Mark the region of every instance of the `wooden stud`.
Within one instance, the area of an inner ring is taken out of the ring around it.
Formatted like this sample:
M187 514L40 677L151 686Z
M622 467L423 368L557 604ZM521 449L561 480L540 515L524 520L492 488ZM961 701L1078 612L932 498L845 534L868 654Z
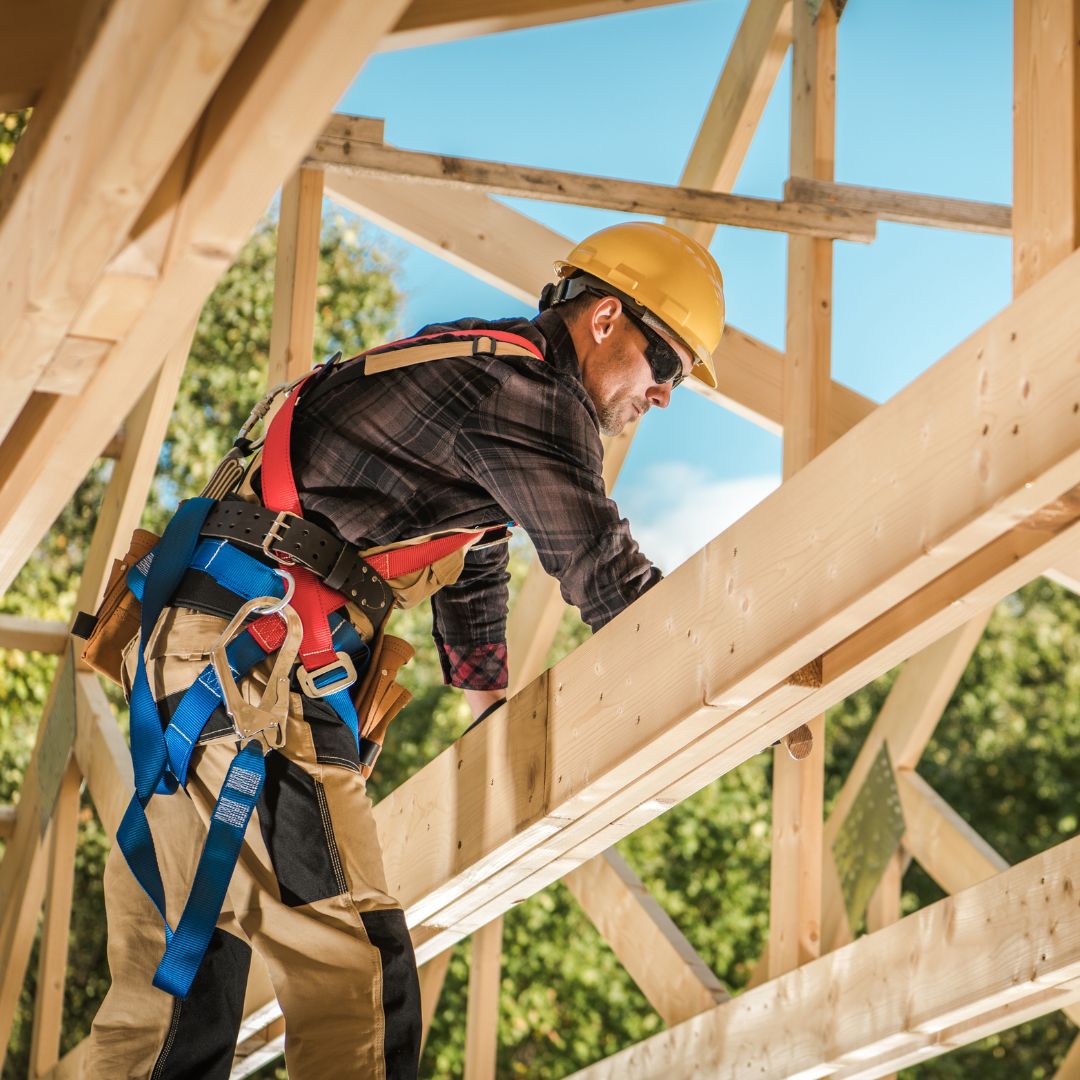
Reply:
M314 331L317 281L319 265L323 192L323 174L317 170L301 168L287 181L282 190L278 235L273 315L270 340L268 385L272 387L296 379L312 367L314 350Z
M1080 1037L1076 1037L1073 1041L1065 1058L1054 1075L1053 1080L1080 1080Z
M13 834L16 820L16 807L12 805L0 805L0 840L8 841Z
M496 1073L501 972L503 919L499 916L473 934L469 977L464 1080L494 1080Z
M0 112L13 112L35 105L57 66L63 63L71 49L82 6L81 0L26 0L5 10L4 62L0 69Z
M421 1054L426 1043L447 973L452 951L447 949L419 968L418 973L420 985L422 1029L421 1044Z
M305 162L306 166L346 170L354 175L390 178L398 181L598 207L633 214L655 215L789 233L795 235L868 242L875 237L875 224L872 215L803 203L778 201L685 187L677 187L512 164L404 150L370 143L332 143L321 140Z
M568 873L563 881L650 1003L667 1025L671 1026L711 1008L729 997L728 992L618 852L613 848Z
M1067 257L1080 245L1080 10L1074 0L1014 0L1014 244L1013 275L1014 293L1019 293Z
M1012 235L1012 208L1007 205L912 193L835 182L798 176L788 180L785 185L785 199L800 202L809 202L873 214L878 219L925 226L1005 236Z
M110 4L92 3L79 13L82 23L68 61L58 64L9 165L0 176L0 248L7 253L0 297L0 359L5 391L0 400L0 437L5 436L109 259L117 252L268 0L247 0L224 7L212 0L162 0L149 7L138 0L117 0Z
M818 960L575 1074L575 1080L667 1078L695 1069L707 1073L813 1077L838 1073L845 1076L876 1077L911 1061L925 1059L1076 999L1080 968L1080 911L1073 898L1071 870L1080 854L1080 840L1071 840L960 894L952 896Z
M769 969L772 978L796 967L821 953L821 879L824 778L824 717L819 716L786 737L786 745L774 750ZM787 319L786 361L783 388L783 470L786 481L829 445L829 395L831 377L832 247L827 240L790 236L788 243ZM835 125L836 15L831 0L823 5L815 22L806 4L795 4L791 120L791 173L831 179Z
M78 832L79 800L82 778L77 763L72 759L68 764L52 818L45 911L43 920L30 1058L30 1076L36 1077L48 1072L58 1063L59 1056L74 879L75 858Z

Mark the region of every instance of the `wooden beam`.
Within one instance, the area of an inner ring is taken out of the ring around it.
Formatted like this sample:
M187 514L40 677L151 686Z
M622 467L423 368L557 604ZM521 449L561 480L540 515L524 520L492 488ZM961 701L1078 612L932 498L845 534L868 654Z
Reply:
M785 183L784 194L786 200L812 203L871 214L877 219L917 225L1005 236L1012 236L1012 209L1009 205L913 193L794 176Z
M574 1075L576 1080L668 1078L695 1069L706 1073L812 1077L830 1075L877 1077L917 1057L919 1061L1016 1023L1018 1012L1028 1005L1037 1016L1075 998L1080 965L1080 909L1075 902L1072 872L1080 855L1080 838L1058 846L962 893L947 898L690 1021L655 1036Z
M773 978L819 955L821 948L823 819L825 752L823 715L785 737L785 746L775 748L773 764L772 850L771 854L769 974ZM831 387L832 245L828 240L789 236L788 249L786 350L783 386L783 474L787 481L830 444L829 393ZM790 159L792 174L832 178L834 149L836 57L836 11L828 1L813 20L808 4L796 4L794 26ZM796 761L795 743L801 744Z
M345 170L354 175L380 177L409 182L617 210L627 213L663 216L834 239L868 242L874 238L874 221L870 215L820 207L813 204L778 201L692 188L623 180L564 171L405 150L332 138L324 134L304 163L308 167Z
M391 33L387 34L380 43L381 50L394 50L448 42L470 37L631 11L643 10L679 2L681 0L452 0L412 0Z
M904 847L946 892L955 893L1001 873L1010 865L913 770L904 768L898 772L898 783L906 826Z
M68 638L68 624L55 621L48 621L10 615L0 615L0 648L58 654L64 651Z
M281 181L291 171L383 32L399 15L405 0L382 0L377 4L340 4L330 10L298 0L273 0L218 88L206 112L193 162L184 179L183 194L173 207L170 264L135 323L95 373L79 399L55 398L34 404L33 414L19 420L20 437L6 439L0 450L0 588L5 588L73 491L111 433L153 376L162 339L176 340L193 319Z
M294 380L313 366L316 294L320 252L323 192L323 173L302 167L283 185L278 231L273 314L269 352L268 387Z
M612 848L569 873L563 880L589 918L667 1026L671 1026L711 1008L730 997L726 989L622 857Z
M77 715L77 726L74 753L102 827L110 838L114 836L134 791L133 772L127 740L121 731L96 674L84 671L77 674L75 687Z
M725 65L708 106L681 180L684 186L717 191L731 191L792 40L792 0L750 0ZM715 224L686 221L680 224L689 235L708 247L715 232Z
M6 435L110 258L117 252L268 1L247 0L224 7L212 0L162 0L149 7L138 0L114 0L109 4L92 4L81 13L80 39L68 62L58 64L8 167L0 177L0 249L7 253L0 290L0 364L6 390L0 401L0 438Z
M906 825L904 848L947 893L956 893L994 877L1008 869L1009 865L925 780L910 768L898 771L898 783ZM1080 1023L1080 1007L1073 1005L1065 1008L1066 1015L1075 1023Z
M30 1057L30 1077L37 1077L49 1071L58 1063L68 954L69 929L71 916L79 811L79 798L82 779L77 763L71 759L64 776L52 818L45 910L42 929Z
M4 10L4 62L0 67L0 112L15 112L35 104L54 70L65 61L71 49L83 4L77 0L8 0Z
M8 841L13 834L16 820L16 807L12 805L0 805L0 840Z
M503 927L503 920L499 916L473 934L468 987L464 1080L494 1080L496 1072Z

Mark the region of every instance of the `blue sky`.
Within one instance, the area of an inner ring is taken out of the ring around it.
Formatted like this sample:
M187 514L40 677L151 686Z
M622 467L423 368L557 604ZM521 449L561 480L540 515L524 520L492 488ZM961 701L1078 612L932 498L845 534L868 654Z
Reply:
M746 6L740 0L697 0L683 4L373 56L340 104L341 111L385 117L387 139L398 146L675 184ZM836 180L999 202L1011 202L1012 4L1006 0L849 0L840 24L838 47ZM882 223L873 245L835 244L833 374L877 402L887 399L1010 300L1010 243L1001 238ZM648 414L615 491L646 553L669 569L760 499L778 481L780 440L684 390L667 410ZM784 344L786 240L778 234L720 227L711 248L724 273L730 322L778 347ZM402 329L463 315L501 316L528 313L519 301L374 228L371 233L399 253L407 302ZM739 193L778 197L788 173L789 59L776 85L736 186ZM571 238L624 218L619 214L524 200L507 202Z

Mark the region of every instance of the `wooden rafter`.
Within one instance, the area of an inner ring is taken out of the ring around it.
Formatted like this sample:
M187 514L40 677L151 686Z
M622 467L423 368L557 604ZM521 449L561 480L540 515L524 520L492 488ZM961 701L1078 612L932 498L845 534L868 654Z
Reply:
M958 895L947 898L690 1021L666 1031L574 1075L576 1080L633 1077L637 1080L678 1076L692 1068L718 1075L820 1076L873 1077L949 1050L1075 1000L1080 992L1080 912L1074 900L1071 875L1080 851L1079 839L1066 842Z
M834 239L868 242L874 238L875 221L872 215L839 208L823 208L811 203L785 202L700 189L631 181L564 171L405 150L339 138L331 128L323 133L305 162L305 166L426 185L598 207L633 214L654 215Z
M380 47L384 49L400 49L447 42L464 38L621 12L646 9L682 1L678 0L449 0L412 0L391 33L385 36Z
M729 192L733 187L792 40L792 0L752 0L748 4L729 55L706 110L681 180L688 187ZM704 222L684 221L680 226L691 236L707 247L715 231L715 225Z
M268 1L248 0L224 8L211 1L162 0L149 8L138 0L115 0L97 27L89 18L80 31L83 38L66 63L58 63L9 166L0 177L0 247L5 253L3 286L0 291L0 365L5 391L0 400L0 438L6 435L111 257L118 251Z
M398 17L405 0L386 0L374 5L340 5L328 13L300 0L273 0L210 101L191 166L182 178L183 188L166 215L169 268L137 302L137 317L92 376L79 398L35 396L0 450L0 588L7 586L45 529L66 502L111 432L153 375L162 340L175 340L195 315L221 273L225 270L276 188L313 140L321 123L389 25Z

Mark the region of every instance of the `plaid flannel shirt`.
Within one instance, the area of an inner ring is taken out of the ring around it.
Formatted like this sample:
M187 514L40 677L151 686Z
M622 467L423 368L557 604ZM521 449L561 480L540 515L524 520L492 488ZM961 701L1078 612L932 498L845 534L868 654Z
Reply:
M573 341L559 314L551 310L532 320L468 320L425 327L420 335L455 329L500 329L524 336L542 349L545 360L485 355L449 358L334 384L333 374L308 406L302 400L294 421L293 464L304 513L362 548L385 544L446 529L517 521L527 532L545 570L559 581L563 599L579 608L586 623L597 630L662 577L639 550L614 502L605 494L597 413L582 385ZM507 686L506 620L508 575L506 544L468 552L460 579L433 596L433 630L446 680L456 686L495 690Z

